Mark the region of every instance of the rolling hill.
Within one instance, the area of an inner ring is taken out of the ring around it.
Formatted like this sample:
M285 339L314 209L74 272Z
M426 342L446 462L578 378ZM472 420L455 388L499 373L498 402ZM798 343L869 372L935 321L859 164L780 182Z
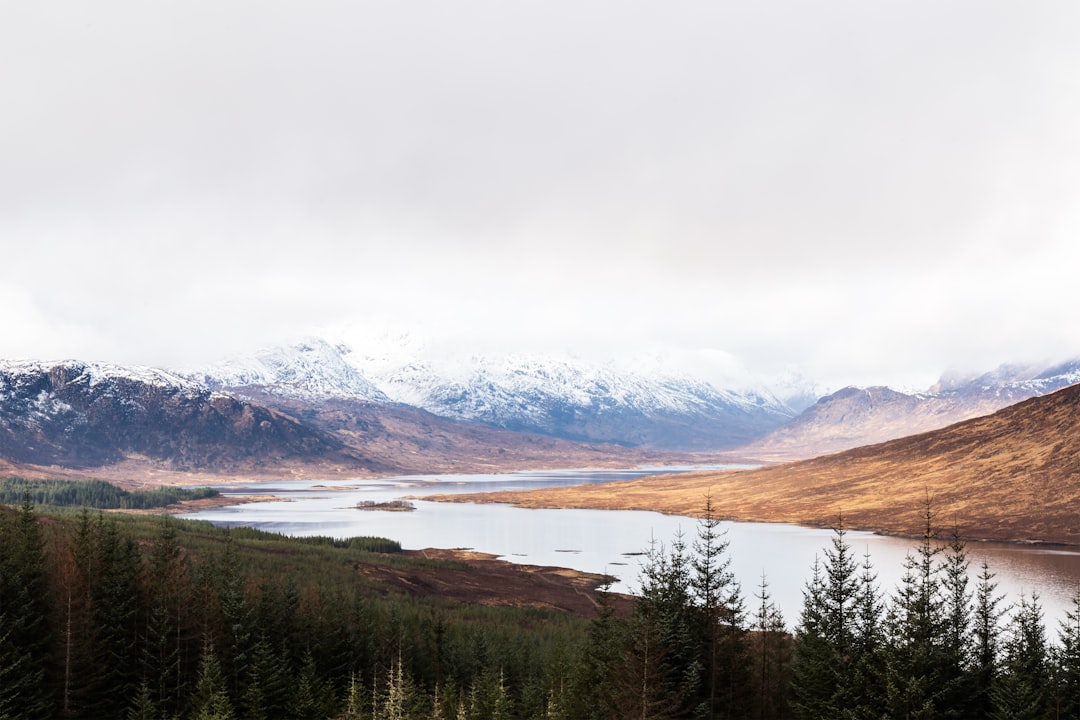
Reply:
M968 377L947 375L925 392L905 392L886 387L847 387L820 399L784 426L739 449L740 454L770 462L798 460L828 454L938 429L965 420L990 414L1015 403L1055 391L1080 381L1080 361L1072 361L1047 367L1037 366L1004 365L990 372Z
M711 472L655 477L607 485L458 497L452 499L509 502L528 507L584 507L618 509L645 509L689 515L700 514L707 494L722 517L746 521L788 522L812 525L833 525L842 514L845 526L897 534L920 533L922 516L929 498L939 528L958 531L962 537L1080 545L1080 386L1071 386L1051 394L1026 400L984 417L968 420L942 429L808 460L744 471Z

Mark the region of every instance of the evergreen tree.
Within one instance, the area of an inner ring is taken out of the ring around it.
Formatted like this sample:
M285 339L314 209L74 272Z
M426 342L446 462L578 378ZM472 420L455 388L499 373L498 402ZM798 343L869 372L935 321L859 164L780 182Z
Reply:
M883 684L885 675L884 665L885 637L881 622L884 611L884 603L877 585L877 575L874 570L868 550L860 566L854 616L855 629L852 648L851 677L847 684L851 689L852 703L844 712L844 718L851 720L878 718L884 702Z
M972 665L970 670L971 688L968 711L972 717L988 717L992 707L991 690L996 681L999 663L1000 623L1004 612L998 608L1004 597L996 593L998 583L994 581L995 574L990 571L988 564L984 561L981 566L975 593L972 627L973 646L972 651Z
M235 720L235 715L218 659L213 644L205 642L195 692L193 717L197 720Z
M150 686L155 705L163 715L176 714L180 709L187 659L198 649L191 646L194 634L188 613L191 601L190 575L181 549L178 543L175 522L167 517L162 519L162 524L151 548L146 571L145 617L142 634L141 672L144 682Z
M859 616L874 609L873 598L864 596L868 586L860 586L858 567L841 522L835 529L830 548L826 548L824 565L816 558L804 595L804 601L796 638L793 672L793 712L801 718L840 717L845 713L864 705L867 688L860 684L856 668L861 659L860 652L866 644L858 633L869 618Z
M211 571L224 632L222 638L223 673L227 680L230 694L238 696L242 693L244 681L247 677L253 644L253 612L248 600L245 584L245 574L240 568L233 536L229 532L222 552Z
M976 682L972 628L972 593L968 588L968 574L970 565L965 545L954 530L952 539L945 550L942 565L943 616L945 631L942 646L942 659L937 680L942 687L943 718L967 718L978 711L977 704L978 687Z
M248 675L241 699L243 720L268 720L284 716L290 699L290 694L286 669L279 654L275 652L269 640L263 635L253 647L251 661L248 666Z
M126 720L157 720L159 716L150 686L145 682L140 684L139 689L126 714Z
M666 683L668 696L676 699L688 709L699 704L703 670L699 614L694 606L691 591L691 561L681 532L674 538L669 552L662 543L654 542L650 545L641 577L641 589L635 605L635 633L639 633L644 645L639 644L636 668ZM660 660L659 672L649 672L649 666L654 659Z
M625 623L616 618L609 582L599 590L598 597L597 615L590 624L586 640L582 645L581 655L577 663L577 671L572 674L570 694L575 707L580 708L586 720L604 720L615 717L615 692L612 680L622 668L625 648L628 642Z
M121 537L115 520L102 520L98 532L98 576L93 584L93 614L97 629L95 663L102 671L103 687L93 707L96 713L104 717L117 717L121 715L138 688L136 660L138 656L137 633L137 611L140 559L137 547L130 539Z
M1066 610L1066 619L1059 622L1059 645L1054 655L1056 668L1055 679L1055 716L1064 720L1080 720L1080 585L1073 594L1071 609Z
M300 720L307 718L322 718L331 717L334 713L333 702L334 694L327 683L319 674L313 654L310 650L305 653L300 671L288 708L288 716Z
M788 717L786 702L786 687L789 681L790 645L781 611L771 599L764 571L759 589L755 595L759 603L753 626L757 643L755 660L757 664L756 673L757 694L755 716L762 720Z
M0 616L5 620L0 632L6 639L0 646L0 673L9 681L0 686L0 709L4 709L14 718L52 718L53 700L50 690L48 671L51 662L48 590L44 541L36 514L27 496L13 517L0 509Z
M1032 720L1043 717L1048 704L1048 678L1047 647L1041 609L1037 594L1033 593L1030 601L1022 595L1010 622L1009 635L1005 644L1002 671L992 691L994 720Z
M370 705L363 683L356 673L350 676L349 683L342 712L334 720L367 720L371 717L367 710Z
M938 559L943 549L935 543L930 506L927 502L922 540L914 555L909 554L905 561L903 578L888 612L889 647L886 656L886 707L893 716L913 719L935 717L940 713L947 694L939 679L948 675L945 645L948 629L946 625L941 568Z
M746 671L748 666L744 607L740 588L730 568L729 542L719 528L721 522L713 507L711 496L707 494L703 517L698 521L692 566L691 585L703 647L700 653L703 685L701 689L703 702L696 715L706 718L728 718L745 714L751 700L747 691L751 679Z

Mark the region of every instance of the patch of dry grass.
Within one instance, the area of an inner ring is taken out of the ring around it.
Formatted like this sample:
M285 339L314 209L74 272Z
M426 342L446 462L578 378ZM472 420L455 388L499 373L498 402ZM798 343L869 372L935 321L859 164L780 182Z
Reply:
M736 520L832 525L841 514L848 527L905 535L919 532L927 498L931 500L939 528L970 538L1080 544L1080 385L1047 396L1032 399L983 418L966 421L944 429L815 459L746 471L707 472L653 477L609 484L478 495L445 496L443 500L508 502L527 507L559 507L654 510L679 515L699 515L708 494L720 515Z

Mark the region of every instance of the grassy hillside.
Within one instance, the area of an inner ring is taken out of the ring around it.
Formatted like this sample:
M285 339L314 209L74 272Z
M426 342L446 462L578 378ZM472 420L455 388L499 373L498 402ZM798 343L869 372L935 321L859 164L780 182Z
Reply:
M603 485L445 498L449 500L507 502L529 507L574 507L657 510L674 514L698 515L709 493L720 514L733 519L829 525L842 513L847 526L903 534L918 532L927 498L931 500L940 527L956 527L962 535L972 538L1080 544L1080 389L1078 385L1026 401L989 415L939 430L801 462L737 472L709 472L649 478Z

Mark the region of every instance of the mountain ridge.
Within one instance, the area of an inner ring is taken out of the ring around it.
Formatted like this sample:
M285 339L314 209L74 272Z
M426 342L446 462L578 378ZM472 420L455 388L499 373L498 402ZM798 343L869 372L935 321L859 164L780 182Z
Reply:
M749 470L692 473L675 476L657 476L606 485L440 498L455 501L509 502L526 507L561 507L652 510L681 515L701 515L705 496L711 497L714 512L727 519L829 526L842 522L845 527L904 535L921 533L928 500L938 529L968 538L1080 545L1080 523L1075 512L1080 495L1080 385L1072 385L1049 394L1024 400L987 416L966 420L940 429L815 458Z
M764 387L741 390L723 389L689 375L670 372L651 374L551 356L510 355L494 359L476 354L464 361L435 362L412 349L387 355L351 351L347 346L311 337L294 345L260 351L254 359L239 358L185 374L215 387L242 394L247 387L261 393L295 399L363 399L412 406L446 418L482 423L501 429L551 436L576 442L595 442L682 452L727 450L745 443L789 421L796 413ZM357 393L342 383L343 368L351 368L371 389ZM321 394L305 390L311 387L326 388Z
M948 374L925 392L905 392L884 386L860 387L849 386L821 398L786 425L739 449L741 453L767 461L780 462L804 459L895 439L945 427L957 422L990 414L1021 401L1046 394L1080 382L1080 359L1046 366L1004 365L980 375L961 376Z

